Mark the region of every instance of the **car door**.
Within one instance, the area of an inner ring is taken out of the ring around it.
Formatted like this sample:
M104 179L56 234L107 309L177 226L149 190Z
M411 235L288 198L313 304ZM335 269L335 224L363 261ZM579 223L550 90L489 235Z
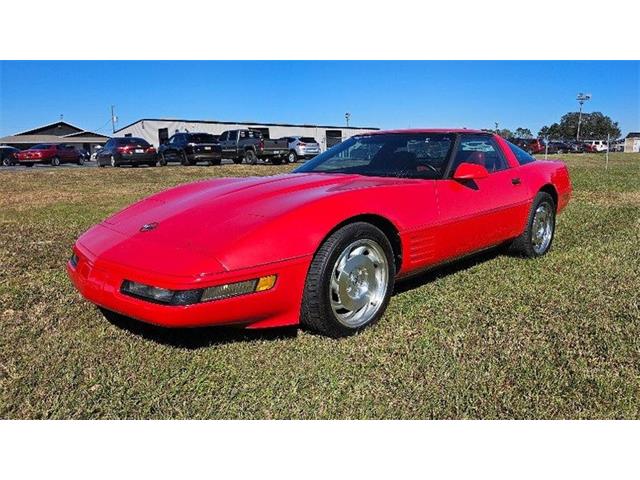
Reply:
M436 194L440 215L440 231L438 243L441 253L448 257L456 257L498 244L519 234L523 213L527 208L528 193L519 176L519 167L509 164L505 154L492 135L480 135L462 134L459 139L452 165L447 179L436 182ZM464 162L482 164L489 173L487 177L468 181L453 180L452 176L459 164Z
M229 158L228 151L228 131L225 131L219 136L218 141L219 144L221 149L222 155L225 158Z

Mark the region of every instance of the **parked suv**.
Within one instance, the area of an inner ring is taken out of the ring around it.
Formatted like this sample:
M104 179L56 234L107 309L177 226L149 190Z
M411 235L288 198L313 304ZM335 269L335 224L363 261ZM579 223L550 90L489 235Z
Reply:
M4 166L10 166L18 164L17 155L20 151L20 150L14 147L6 146L0 146L0 164Z
M82 164L83 160L77 150L72 145L56 144L38 144L26 150L22 151L17 154L18 164L30 167L37 163L46 163L53 166L57 166L63 163L73 163Z
M557 154L567 153L573 150L570 144L562 141L549 141L547 145L547 149L545 149L548 153Z
M524 150L531 154L536 154L541 153L545 151L545 147L544 143L541 139L533 138L513 138L508 140L509 141Z
M221 161L221 148L218 142L218 137L207 133L176 133L160 146L158 151L159 163L162 167L169 162L179 162L183 165L194 165L199 161L205 161L210 165L220 165Z
M313 158L320 153L320 146L314 137L291 136L293 137L286 137L289 149L288 158L289 163L296 163L300 158L307 159Z
M115 167L128 164L134 167L145 164L151 167L156 165L157 161L157 154L156 149L143 139L135 137L114 137L109 140L104 147L97 152L96 156L96 160L99 167L104 167L108 165Z
M256 164L258 159L265 161L270 161L274 164L279 165L288 154L289 148L287 140L283 139L274 140L270 139L264 139L262 134L259 130L243 129L225 131L221 134L219 141L222 151L222 157L232 159L234 163L238 164L244 161L249 164Z

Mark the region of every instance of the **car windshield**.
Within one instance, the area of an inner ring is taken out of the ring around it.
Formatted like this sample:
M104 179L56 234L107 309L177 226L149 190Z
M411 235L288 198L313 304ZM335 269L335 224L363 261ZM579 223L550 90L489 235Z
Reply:
M335 146L299 167L295 172L334 173L342 173L375 176L438 179L443 177L454 141L453 134L428 133L402 133L398 134L380 134L355 136Z
M31 150L47 150L51 148L52 146L52 144L40 144L32 147L31 146Z
M193 143L216 143L216 138L214 135L202 133L203 134L190 134L188 137L188 142Z

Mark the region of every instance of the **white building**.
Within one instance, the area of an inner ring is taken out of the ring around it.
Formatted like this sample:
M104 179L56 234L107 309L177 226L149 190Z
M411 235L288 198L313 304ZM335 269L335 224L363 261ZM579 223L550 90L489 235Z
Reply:
M265 137L273 139L290 136L303 136L314 137L319 143L322 151L354 135L380 129L376 127L358 127L286 124L247 122L210 121L202 120L159 119L141 119L117 130L113 136L131 136L145 139L151 144L157 146L177 132L201 132L219 135L227 130L249 128L261 131Z

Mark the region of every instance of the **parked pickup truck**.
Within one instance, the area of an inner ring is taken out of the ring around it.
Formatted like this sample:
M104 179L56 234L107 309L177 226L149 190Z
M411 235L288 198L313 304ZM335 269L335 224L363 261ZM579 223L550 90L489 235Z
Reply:
M232 159L234 163L239 164L244 160L246 164L256 164L258 160L269 161L277 165L281 164L288 154L288 143L286 139L280 139L276 140L268 139L264 139L262 133L256 130L244 129L224 131L220 136L219 141L222 152L222 158L227 158Z

